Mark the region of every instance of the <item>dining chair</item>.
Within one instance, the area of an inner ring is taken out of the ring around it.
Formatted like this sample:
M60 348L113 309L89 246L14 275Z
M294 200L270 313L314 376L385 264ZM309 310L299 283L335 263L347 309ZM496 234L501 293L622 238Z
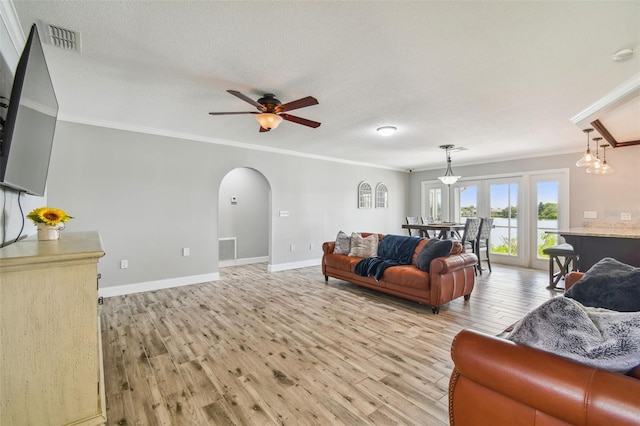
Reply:
M469 250L477 255L476 250L476 244L478 236L480 224L480 218L467 218L466 220L461 242L466 252L468 248ZM478 274L479 262L475 268L476 275Z
M480 218L467 218L465 224L461 241L460 241L463 246L465 246L465 249L468 248L473 252L475 252L475 243L478 236L480 223Z
M408 225L419 225L420 221L418 217L406 217L406 221ZM412 236L421 236L421 231L418 229L409 229L409 235Z
M476 247L474 251L478 259L478 271L482 276L482 267L481 263L482 259L482 251L486 252L485 253L485 259L487 263L489 272L492 272L490 260L490 254L491 248L490 241L491 231L493 227L493 218L481 218L478 234L476 241Z
M424 236L431 239L436 237L436 231L423 230L423 236ZM421 218L422 224L427 225L433 222L433 218L432 217L428 217L422 216Z

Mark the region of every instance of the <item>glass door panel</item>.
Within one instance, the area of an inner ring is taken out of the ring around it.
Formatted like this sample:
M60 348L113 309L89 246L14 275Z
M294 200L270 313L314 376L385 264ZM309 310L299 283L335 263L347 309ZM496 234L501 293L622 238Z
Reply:
M558 181L539 181L536 186L537 202L537 220L535 221L536 235L536 248L531 252L536 253L536 259L548 259L548 255L543 254L543 249L557 244L557 240L558 222Z
M519 230L518 227L518 192L519 184L516 182L509 182L505 183L489 183L489 196L490 216L494 218L494 228L491 235L491 253L515 257L519 256L518 241Z
M464 223L468 217L478 217L478 186L474 184L472 185L467 184L456 187L455 192L456 199L454 203L455 208L455 221L457 222Z
M533 268L548 269L548 257L542 253L543 249L565 241L558 235L557 231L567 226L569 221L568 200L568 178L567 173L558 172L556 173L546 173L532 176L530 187L531 191L530 198L532 219L530 226L530 258L528 266Z

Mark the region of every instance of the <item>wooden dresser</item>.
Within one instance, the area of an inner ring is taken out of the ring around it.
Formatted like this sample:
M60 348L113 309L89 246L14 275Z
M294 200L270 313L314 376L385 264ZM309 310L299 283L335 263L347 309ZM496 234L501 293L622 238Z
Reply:
M0 425L100 425L106 422L100 329L97 298L97 262L105 254L98 232L63 232L60 241L38 241L34 236L0 249Z

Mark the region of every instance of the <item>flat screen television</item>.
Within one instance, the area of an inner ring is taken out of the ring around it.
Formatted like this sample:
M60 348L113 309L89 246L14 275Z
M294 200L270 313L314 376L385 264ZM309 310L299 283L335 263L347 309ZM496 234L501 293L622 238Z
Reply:
M29 36L17 66L6 117L0 141L0 184L18 191L40 196L44 195L58 111L58 105L37 28L35 24L31 27Z

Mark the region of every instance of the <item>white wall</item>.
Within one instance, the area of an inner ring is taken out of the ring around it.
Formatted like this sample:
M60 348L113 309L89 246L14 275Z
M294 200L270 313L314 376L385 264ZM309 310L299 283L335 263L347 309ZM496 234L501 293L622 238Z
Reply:
M271 271L320 263L322 242L334 239L338 231L363 231L400 234L407 203L406 191L408 178L406 173L232 147L59 121L54 144L49 179L49 203L65 210L75 218L68 223L65 231L96 230L101 233L107 255L100 262L101 288L131 284L163 282L191 277L195 280L218 274L218 237L219 187L225 175L238 167L252 168L264 175L271 187ZM357 209L357 185L362 180L387 183L390 194L390 207L386 209ZM129 260L129 269L119 269L122 259ZM190 247L190 257L182 257L182 247ZM278 217L279 210L289 210L289 217ZM295 244L296 250L290 251L290 244Z

